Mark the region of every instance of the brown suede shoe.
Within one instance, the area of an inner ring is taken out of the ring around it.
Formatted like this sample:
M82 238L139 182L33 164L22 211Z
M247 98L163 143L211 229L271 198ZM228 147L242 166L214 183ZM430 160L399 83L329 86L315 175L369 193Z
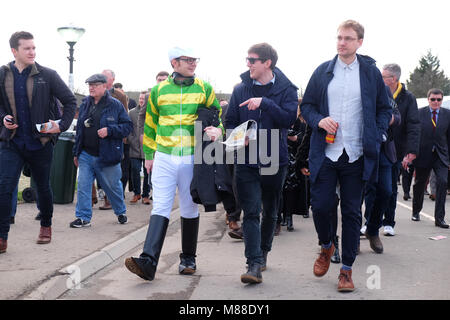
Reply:
M228 225L231 230L236 230L240 228L240 227L236 221L229 221L229 224Z
M5 240L2 238L0 238L0 254L3 253L5 253L7 249L7 240Z
M37 240L37 244L47 244L51 242L51 227L43 227L41 226L39 235Z
M331 260L331 258L335 250L334 244L332 243L330 248L325 250L322 246L321 251L319 257L315 260L313 271L315 276L320 277L324 276L327 272L329 268Z
M151 203L149 198L147 197L143 197L142 199L142 203L146 205L150 205Z
M352 275L352 270L348 270L348 271L341 269L340 272L340 274L338 278L339 279L338 286L338 291L341 292L350 292L355 290L354 285L351 277Z
M141 199L141 195L135 195L134 194L133 199L130 200L130 204L135 204Z

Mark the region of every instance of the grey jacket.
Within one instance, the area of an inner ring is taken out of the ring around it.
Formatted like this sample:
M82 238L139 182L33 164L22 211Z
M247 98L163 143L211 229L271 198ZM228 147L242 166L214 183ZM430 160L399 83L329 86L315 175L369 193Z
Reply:
M130 118L133 123L133 130L127 138L128 142L130 145L130 158L145 159L145 156L143 151L143 147L140 141L140 137L143 133L143 126L138 126L139 118L139 113L141 109L146 109L145 105L142 107L138 105L138 106L134 108L128 112Z

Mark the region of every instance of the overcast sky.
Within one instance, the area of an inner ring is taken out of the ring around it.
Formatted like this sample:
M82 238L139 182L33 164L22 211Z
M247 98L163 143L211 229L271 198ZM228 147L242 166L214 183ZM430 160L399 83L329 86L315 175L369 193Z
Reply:
M107 68L116 71L116 82L122 82L126 91L147 89L155 84L155 74L162 70L172 71L167 56L168 48L180 44L188 44L198 52L201 59L197 69L197 75L211 83L217 92L230 93L234 85L240 81L239 75L247 69L245 59L249 47L255 43L268 42L277 50L279 56L278 67L300 88L304 90L314 69L321 63L334 57L336 53L336 28L345 19L355 19L365 27L365 40L358 53L369 55L375 59L379 67L386 63L397 62L402 68L402 83L406 80L417 65L420 57L430 49L440 59L442 69L450 75L450 42L447 37L450 27L447 0L403 1L382 0L374 1L336 1L326 0L304 1L275 0L239 0L217 1L213 0L127 1L82 0L74 1L27 0L13 1L2 1L0 48L0 63L5 64L13 59L8 40L13 32L23 30L33 33L37 52L36 62L53 69L67 82L69 73L68 46L56 31L58 27L74 24L87 30L75 47L74 79L76 90L86 93L87 88L84 82L86 78Z

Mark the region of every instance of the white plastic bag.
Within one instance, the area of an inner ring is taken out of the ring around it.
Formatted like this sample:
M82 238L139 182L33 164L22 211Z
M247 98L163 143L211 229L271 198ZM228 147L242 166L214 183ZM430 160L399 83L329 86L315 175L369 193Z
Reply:
M245 146L246 137L248 137L248 140L257 140L257 125L256 121L252 120L248 120L240 125L234 129L226 140L226 141L220 143L226 144L226 149L225 147L226 152L237 150Z
M45 122L47 123L37 124L36 123L36 127L39 132L45 132L51 129L53 126L51 122ZM59 124L61 120L56 120L55 122Z

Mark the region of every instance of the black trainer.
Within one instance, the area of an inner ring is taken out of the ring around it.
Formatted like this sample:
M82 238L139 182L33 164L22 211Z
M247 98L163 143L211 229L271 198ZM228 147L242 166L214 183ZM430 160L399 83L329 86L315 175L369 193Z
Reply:
M90 227L91 225L90 221L85 221L79 218L77 218L77 219L70 223L70 227L73 228L79 228L86 227Z
M126 224L127 222L127 216L124 214L120 215L118 217L118 223L121 224Z

